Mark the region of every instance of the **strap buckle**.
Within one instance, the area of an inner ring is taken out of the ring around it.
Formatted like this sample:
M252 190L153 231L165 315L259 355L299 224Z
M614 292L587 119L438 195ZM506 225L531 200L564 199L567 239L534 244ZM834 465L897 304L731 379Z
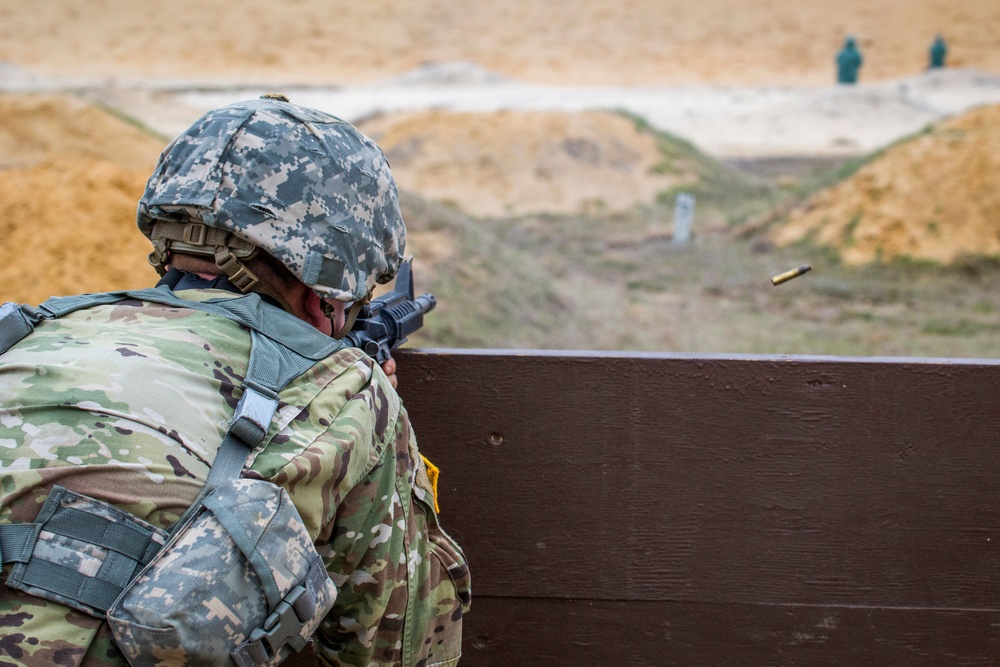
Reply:
M252 448L258 446L265 436L278 405L278 394L272 390L251 380L244 384L244 392L238 404L231 422L230 431Z
M182 242L190 245L203 246L208 234L208 226L200 223L188 223L184 228L182 235Z
M258 284L259 278L226 246L216 246L214 256L216 266L226 274L230 281L239 289L245 293Z
M249 638L250 643L259 642L265 643L271 656L276 656L283 646L288 645L296 652L300 652L305 646L308 640L300 635L305 622L299 619L295 611L295 604L306 591L305 587L299 585L291 590L264 622L263 627L253 631Z
M229 276L229 280L239 289L245 293L257 285L259 281L258 277L247 267L241 264L239 269L233 274Z

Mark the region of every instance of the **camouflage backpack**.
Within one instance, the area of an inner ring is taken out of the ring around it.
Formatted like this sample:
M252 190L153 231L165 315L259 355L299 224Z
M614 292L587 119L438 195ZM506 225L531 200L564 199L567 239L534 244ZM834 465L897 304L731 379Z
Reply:
M131 665L183 664L255 666L275 665L303 648L336 599L336 589L286 491L268 481L239 477L250 452L264 440L278 403L278 392L294 378L343 345L280 309L266 306L255 293L227 300L192 302L179 299L166 285L152 289L52 298L36 308L9 303L0 305L0 355L30 333L36 324L84 308L131 298L205 311L236 321L250 328L252 347L242 395L212 466L203 492L169 533L112 506L55 485L34 523L0 525L0 561L14 564L6 585L108 620L117 644ZM62 566L81 548L82 541L103 563L92 577Z

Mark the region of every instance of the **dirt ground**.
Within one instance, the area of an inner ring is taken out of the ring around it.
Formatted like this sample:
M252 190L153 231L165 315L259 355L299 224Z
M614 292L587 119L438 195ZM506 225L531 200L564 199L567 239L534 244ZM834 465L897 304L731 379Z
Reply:
M163 144L132 126L71 96L35 95L0 95L0 233L6 241L0 245L0 282L6 299L37 303L48 295L143 286L155 277L144 258L150 249L134 227L135 206ZM426 197L446 201L477 215L499 216L529 213L615 212L654 198L659 191L687 180L685 173L662 173L655 168L662 158L651 135L638 132L632 120L610 113L540 113L454 114L430 112L373 119L362 126L387 152L401 187ZM433 256L441 240L414 234L410 246ZM78 261L88 268L81 273L73 268Z
M0 0L0 59L45 74L78 77L193 80L302 81L329 84L370 81L402 74L426 62L471 61L508 77L536 83L631 85L694 83L733 84L824 84L833 81L833 56L848 33L857 37L865 57L861 80L874 81L910 75L926 66L928 49L935 34L941 33L951 45L949 64L1000 73L1000 4L993 0L755 0L712 0L694 3L677 0L520 0L476 2L468 0L372 0L362 3L339 0L247 0L237 5L219 0L175 0L155 3L130 0L48 0L26 4L21 0Z
M149 251L148 244L135 228L135 206L163 144L136 128L70 96L0 96L0 248L0 295L3 300L37 303L50 295L146 286L157 276L143 259Z
M925 0L762 2L718 0L693 5L676 0L463 2L425 1L403 5L382 0L361 4L327 0L247 1L239 10L215 0L138 3L127 0L54 0L31 4L0 0L0 77L19 71L73 81L103 82L112 95L116 81L245 81L357 83L397 77L430 62L469 61L499 75L535 83L624 85L703 84L819 85L832 81L832 58L846 33L857 35L865 55L864 82L911 75L923 69L932 36L940 31L952 45L948 64L1000 73L1000 4L993 0ZM146 242L134 230L135 202L164 142L71 96L0 95L0 287L4 298L34 303L51 294L147 285L155 276L145 262ZM362 126L386 147L402 188L449 203L477 216L619 211L684 181L687 175L659 170L655 142L624 118L604 113L507 112L476 114L432 111L367 120ZM889 154L834 191L817 196L777 238L784 243L807 236L843 248L846 261L861 262L903 254L945 261L971 249L995 252L997 204L987 185L997 180L998 164L985 151L999 131L997 114L979 114Z
M683 173L661 173L656 167L663 160L652 135L639 133L631 119L605 112L568 113L542 112L452 113L433 111L376 118L359 125L362 130L383 146L400 186L429 198L452 203L463 210L482 216L520 215L530 213L620 212L639 202L651 202L660 191L692 180Z

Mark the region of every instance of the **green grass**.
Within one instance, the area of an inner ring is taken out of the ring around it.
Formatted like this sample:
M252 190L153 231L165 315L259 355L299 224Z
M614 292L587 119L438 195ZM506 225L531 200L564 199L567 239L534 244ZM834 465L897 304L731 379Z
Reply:
M843 231L843 237L842 241L845 246L849 246L853 245L855 241L854 234L858 225L861 220L861 214L854 216L845 227Z
M82 97L86 102L113 117L160 141L165 145L174 138L152 128L139 119L105 103L88 95Z

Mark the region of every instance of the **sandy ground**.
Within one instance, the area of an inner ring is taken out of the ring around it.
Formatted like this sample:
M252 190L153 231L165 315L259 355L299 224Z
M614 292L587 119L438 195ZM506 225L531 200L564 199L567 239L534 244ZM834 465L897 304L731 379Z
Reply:
M154 277L144 260L147 242L134 232L134 207L164 141L212 106L275 88L360 123L386 146L402 188L452 203L476 215L620 210L684 179L684 173L658 173L650 139L621 118L596 109L626 108L718 155L855 154L878 148L924 125L983 103L1000 102L1000 4L995 0L855 0L798 2L715 0L692 4L676 0L455 2L438 1L349 3L338 0L250 0L239 5L212 0L143 3L133 0L48 0L39 4L0 0L0 90L22 92L0 96L0 288L3 297L32 302L51 294L147 285ZM935 259L953 256L933 229L957 229L948 216L980 220L967 209L982 200L979 183L997 182L994 162L976 162L975 179L956 173L946 192L924 185L914 159L966 160L965 153L928 147L923 154L884 163L880 175L849 182L831 200L817 198L782 240L812 235L832 244L850 226L857 262L892 253L890 246L868 241L911 220L923 230L901 235L903 249L924 248ZM857 35L866 59L859 87L833 87L833 57L847 33ZM889 223L872 214L837 209L831 201L851 201L866 212L879 209L888 191L919 192L964 204L960 210L903 195ZM951 46L948 71L925 73L927 49L935 33L943 33ZM81 103L81 98L128 114L164 136L154 140L128 123ZM902 208L906 202L942 208L942 219L927 220ZM86 271L70 270L81 259Z
M0 59L48 75L89 78L309 82L327 84L359 83L397 76L428 62L469 61L518 81L549 84L616 85L709 84L734 85L818 85L833 81L833 58L847 33L857 36L865 58L861 79L873 82L909 76L926 66L928 46L937 32L951 44L950 64L1000 73L1000 4L995 0L711 0L696 3L674 0L519 0L476 2L472 0L370 0L362 3L343 0L249 0L236 4L219 0L174 0L154 3L135 0L48 0L26 4L23 0L0 0Z
M75 98L48 96L0 96L0 255L0 300L37 303L50 295L148 286L157 276L145 260L150 245L135 228L135 207L163 144L147 134Z
M815 196L800 210L793 213L791 221L776 232L775 240L782 245L805 239L837 248L846 264L859 264L899 256L949 263L965 255L1000 255L1000 191L996 186L1000 172L1000 106L982 108L943 123L918 138L889 151L857 172L852 178Z
M638 133L633 122L622 116L599 112L538 112L456 113L434 111L374 118L359 127L381 145L401 186L429 198L452 203L462 209L484 216L520 215L530 213L622 212L641 201L652 201L660 191L695 180L681 171L664 173L656 167L663 160L653 135Z

